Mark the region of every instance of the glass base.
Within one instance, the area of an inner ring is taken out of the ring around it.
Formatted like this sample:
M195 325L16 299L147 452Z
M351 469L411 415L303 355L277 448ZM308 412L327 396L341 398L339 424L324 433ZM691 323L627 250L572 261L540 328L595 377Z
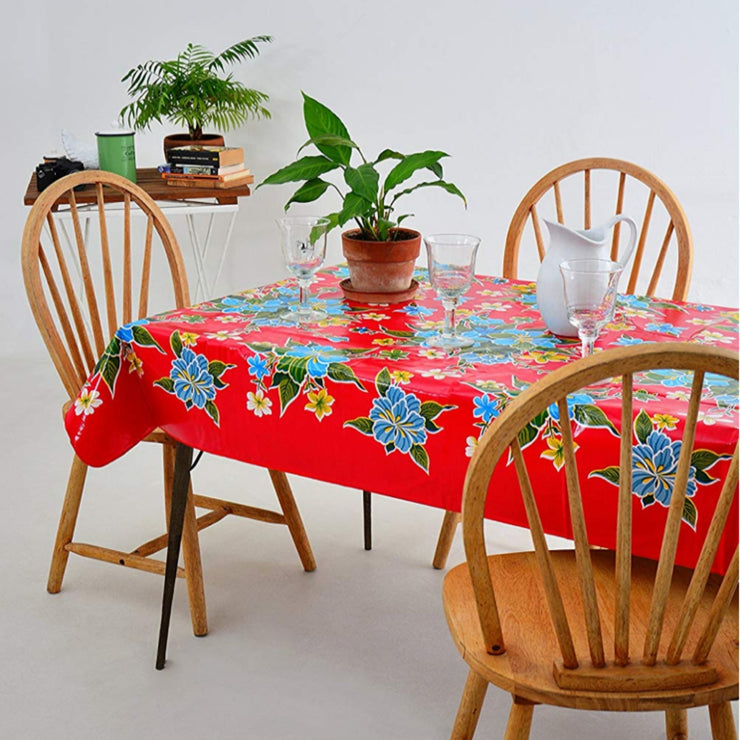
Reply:
M474 344L474 340L470 338L458 335L440 334L426 340L425 342L428 346L439 347L445 349L454 349L472 346Z
M311 308L302 308L299 306L295 306L281 313L281 318L298 323L311 323L318 322L327 318L327 312L321 309Z

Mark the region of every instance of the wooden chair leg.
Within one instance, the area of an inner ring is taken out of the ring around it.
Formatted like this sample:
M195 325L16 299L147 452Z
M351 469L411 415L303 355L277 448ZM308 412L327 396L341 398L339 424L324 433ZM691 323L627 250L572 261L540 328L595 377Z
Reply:
M666 725L666 734L667 740L688 740L688 735L687 712L685 709L671 709L665 711Z
M284 472L270 469L269 473L289 530L303 567L305 571L309 572L316 569L316 564L306 532L287 477Z
M709 710L712 734L713 740L737 740L737 730L730 702L724 702L719 704L709 705Z
M534 707L532 703L514 697L514 702L511 709L504 737L504 740L528 740L530 733Z
M207 616L201 556L193 497L192 484L190 484L184 518L182 538L182 544L183 562L188 595L193 633L197 636L205 636L208 632ZM163 447L163 461L165 488L165 500L167 521L169 522L172 493L172 486L174 470L175 447L166 443Z
M472 669L469 672L452 731L451 740L471 740L475 731L482 706L489 683Z
M48 579L47 584L47 592L56 594L60 591L68 559L69 553L66 547L72 540L79 510L88 467L82 460L75 455L72 463L56 537Z
M459 513L446 510L443 520L433 560L433 567L437 569L442 569L445 567L456 530L461 518Z

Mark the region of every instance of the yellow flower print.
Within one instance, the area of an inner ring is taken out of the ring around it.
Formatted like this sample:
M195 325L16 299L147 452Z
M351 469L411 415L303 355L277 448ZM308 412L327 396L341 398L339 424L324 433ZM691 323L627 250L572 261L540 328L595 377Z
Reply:
M309 400L303 409L314 412L316 418L320 421L326 416L331 415L332 411L332 406L335 399L327 392L325 388L321 388L317 391L309 391L307 395Z
M101 405L102 401L99 397L100 393L96 390L91 390L83 387L83 389L74 403L75 409L75 413L77 416L84 415L86 416L94 413L95 409Z
M553 464L558 471L564 466L564 451L562 438L554 435L547 438L546 441L549 449L544 451L541 456L541 457L552 460ZM574 451L578 449L578 445L574 443Z
M386 346L395 344L397 340L390 338L380 338L372 340L372 344L381 345Z
M136 372L140 377L143 372L143 363L141 359L135 352L131 352L127 358L129 362L129 373Z
M400 370L395 370L391 373L391 377L399 384L405 384L409 383L414 374L408 371Z
M550 362L562 362L569 359L569 355L553 350L544 350L542 351L530 352L522 355L522 360L528 362L534 362L538 364L544 364Z
M668 414L661 414L660 413L653 415L652 420L657 425L659 430L674 430L679 419Z
M254 393L250 392L247 393L247 409L254 412L254 414L258 417L271 414L272 401L268 398L264 396L263 390L259 390Z
M385 314L378 313L372 312L367 312L360 315L363 320L368 320L381 321L388 320L389 316Z
M425 357L429 359L441 359L447 357L446 353L439 350L433 349L424 349L419 352L419 355Z
M468 436L466 439L466 445L465 453L466 457L472 457L474 453L477 448L479 440L473 436Z
M180 334L181 340L183 345L189 347L194 346L197 342L198 334L191 332L184 332Z

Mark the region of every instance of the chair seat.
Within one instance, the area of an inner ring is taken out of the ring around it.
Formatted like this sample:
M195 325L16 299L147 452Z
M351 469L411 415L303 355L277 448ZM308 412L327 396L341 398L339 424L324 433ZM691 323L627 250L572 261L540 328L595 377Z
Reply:
M683 708L734 700L738 695L738 666L737 657L738 607L736 598L705 666L716 671L717 679L710 684L667 690L656 689L602 693L591 690L567 690L560 687L554 676L554 667L562 658L549 617L545 594L534 552L489 556L488 562L506 643L506 652L501 655L488 655L484 646L467 565L463 563L450 571L444 580L443 597L449 628L463 658L481 677L518 697L537 703L594 710L633 711L664 709L667 704ZM608 666L598 670L616 676L621 671L640 673L639 663L650 606L656 562L634 557L631 596L632 615L630 641L633 664L623 669L609 664L615 635L613 622L601 625ZM552 551L553 563L562 592L580 666L592 674L581 603L578 571L573 550ZM598 599L602 614L614 614L614 585L615 555L612 551L594 550L592 556ZM668 635L675 623L691 573L689 569L676 568L665 619ZM693 632L689 637L680 667L686 668L696 642L696 634L704 625L719 580L711 578L701 603ZM668 665L660 668L667 677L673 672Z

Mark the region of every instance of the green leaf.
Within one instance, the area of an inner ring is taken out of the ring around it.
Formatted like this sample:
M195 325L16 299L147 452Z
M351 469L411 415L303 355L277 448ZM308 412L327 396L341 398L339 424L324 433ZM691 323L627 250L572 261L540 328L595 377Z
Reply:
M132 328L133 341L140 346L155 346L160 352L164 352L161 347L146 328L140 325L134 325Z
M372 435L373 421L367 417L358 417L358 418L344 422L343 426L346 427L348 426L356 429L366 435Z
M363 216L372 211L372 203L369 201L353 192L349 192L344 198L343 208L338 215L339 225L343 225L352 219Z
M375 161L376 164L382 161L389 159L396 159L400 160L404 159L404 155L402 153L389 149L384 149L378 156Z
M424 447L419 444L413 444L409 452L410 455L414 462L426 472L428 472L429 464L429 457Z
M100 375L110 390L111 395L113 395L115 382L120 368L120 354L109 354L107 351L103 356L102 363L99 371Z
M449 155L440 151L425 151L406 156L395 165L386 178L382 189L387 193L392 189L409 178L418 170L428 168L440 159Z
M352 191L352 192L370 202L376 201L378 196L379 174L374 168L372 164L363 164L356 168L346 167L344 174L345 181Z
M326 135L334 135L348 140L352 140L343 122L330 110L325 106L302 92L304 102L303 109L305 125L309 136L313 139ZM348 165L351 157L352 148L348 146L341 146L321 144L316 146L324 155L337 164Z
M711 467L719 460L724 459L728 459L730 455L722 455L714 452L708 449L698 449L693 452L691 456L691 465L698 471L703 471Z
M171 333L170 339L170 345L172 350L176 357L181 357L183 347L181 338L179 332L176 330Z
M220 377L227 369L235 367L235 365L222 362L223 361L214 360L208 363L208 372L213 376L214 380L219 379Z
M204 408L206 412L212 419L217 426L219 425L220 414L216 405L212 400L208 400L206 403Z
M292 381L300 386L303 382L307 373L307 365L310 358L304 357L294 357L284 356L278 361L277 370L281 373L286 373L290 377Z
M334 147L348 147L351 149L359 149L359 147L352 141L349 138L333 134L325 134L314 137L312 137L299 148L298 153L299 153L308 146L313 145L320 149L320 145L331 148Z
M277 385L279 395L281 410L281 415L298 394L301 387L293 381L288 375L282 375L280 381Z
M398 338L412 338L416 335L413 331L401 330L393 330L385 328L382 325L378 328L386 335Z
M595 405L589 404L577 404L573 407L574 417L579 425L590 427L599 427L608 428L614 436L620 436L618 431L614 425L600 408Z
M301 186L285 204L285 210L287 210L291 203L303 203L312 202L318 199L326 190L331 184L319 178L315 178L308 181Z
M462 199L467 208L467 202L465 197L461 191L453 184L442 180L437 180L435 181L428 181L422 182L404 190L400 191L394 195L392 203L402 196L407 195L421 188L430 187L439 187L452 194L456 195Z
M431 434L439 432L443 428L431 419L425 419L425 423L424 425L426 430Z
M518 434L518 438L520 446L523 449L533 442L538 435L539 429L530 423L528 425L522 428Z
M639 442L644 444L646 441L649 435L653 430L653 425L650 418L644 409L641 409L634 423L634 428L635 434Z
M690 498L686 498L683 505L682 518L691 528L695 530L698 516L697 508Z
M421 416L428 420L435 419L441 412L455 408L451 405L442 405L434 401L426 401L421 404L420 411Z
M615 485L619 485L620 475L620 470L618 466L610 466L603 469L591 471L588 477L599 477L604 479Z
M375 379L375 385L378 392L381 396L385 396L391 385L391 377L387 368L383 368L377 375Z
M320 156L306 156L278 170L266 178L257 187L267 184L282 184L290 182L309 180L316 178L325 173L336 169L339 165L327 158L319 155Z
M334 362L329 364L328 371L328 376L333 380L346 383L349 382L353 383L359 388L364 391L365 389L352 368L345 364Z
M174 382L172 378L168 377L164 377L154 381L153 384L162 388L169 393L174 393Z

